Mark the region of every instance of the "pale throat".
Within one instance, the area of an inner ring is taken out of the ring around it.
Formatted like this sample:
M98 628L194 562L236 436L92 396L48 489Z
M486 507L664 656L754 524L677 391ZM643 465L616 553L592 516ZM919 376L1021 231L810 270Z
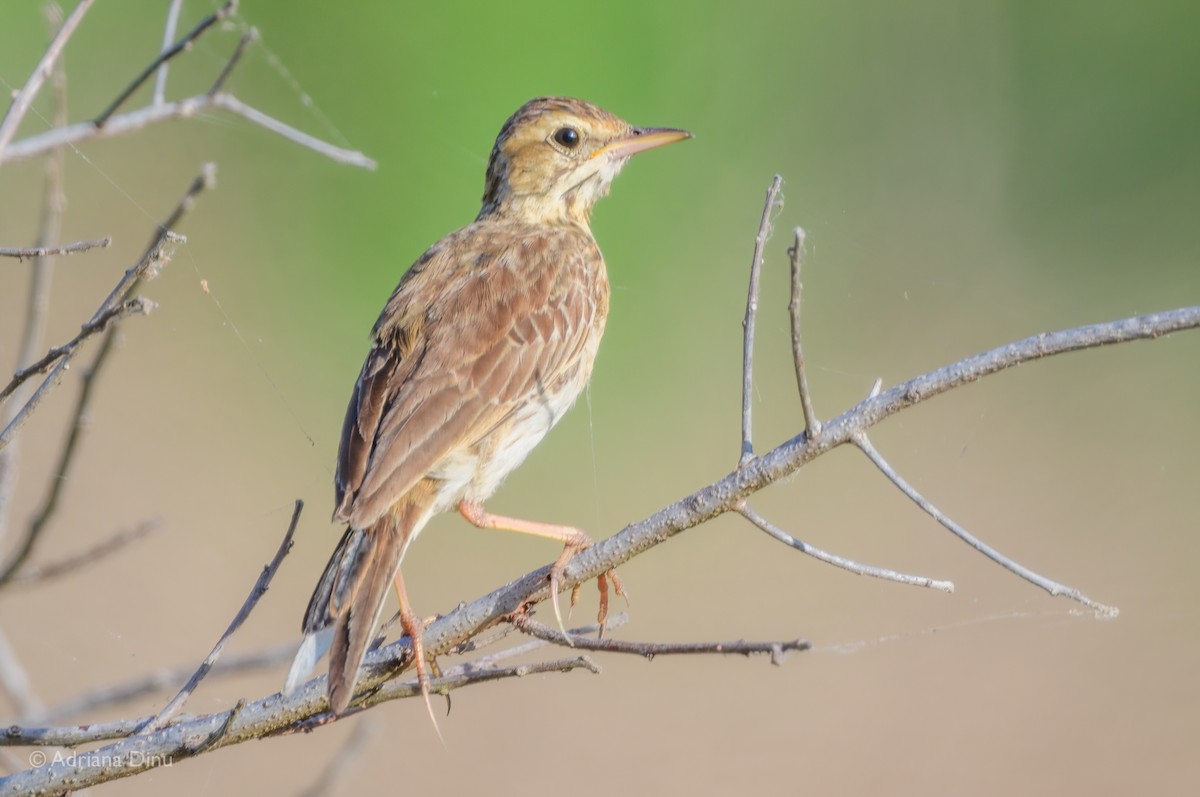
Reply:
M479 218L487 216L500 216L532 224L571 225L582 229L590 234L590 215L596 203L609 193L612 182L628 161L627 157L612 158L602 155L593 162L585 162L577 168L565 171L557 177L549 187L541 190L514 190L513 184L507 180L501 183L499 189L482 208Z

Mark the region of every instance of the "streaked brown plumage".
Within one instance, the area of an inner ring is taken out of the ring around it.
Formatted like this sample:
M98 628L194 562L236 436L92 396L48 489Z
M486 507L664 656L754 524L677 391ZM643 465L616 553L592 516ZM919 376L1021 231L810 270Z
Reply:
M573 98L539 98L526 103L502 127L489 161L482 209L474 223L439 240L406 272L373 328L372 345L350 399L339 449L334 520L348 526L312 596L302 625L307 638L289 677L289 690L303 679L319 654L315 635L332 628L328 688L331 710L340 714L349 704L359 668L393 579L400 599L402 623L415 642L417 673L427 696L428 682L420 644L421 626L409 607L398 568L408 546L431 516L456 507L474 525L523 531L559 540L566 545L552 572L551 585L557 614L558 576L569 557L591 542L577 529L489 515L481 506L573 403L590 376L608 310L609 289L604 262L589 227L591 209L632 154L689 137L687 132L664 128L636 128L594 105Z

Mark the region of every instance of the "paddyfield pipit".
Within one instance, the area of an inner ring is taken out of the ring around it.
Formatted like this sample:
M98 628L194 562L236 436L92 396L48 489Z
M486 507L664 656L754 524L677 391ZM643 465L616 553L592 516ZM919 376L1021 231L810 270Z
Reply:
M560 541L565 546L550 572L550 595L561 627L557 597L561 574L570 557L592 543L580 529L489 514L481 505L572 405L590 377L610 303L605 264L590 229L590 213L632 154L691 137L681 129L636 127L588 102L567 98L541 98L529 101L504 122L489 158L481 211L474 222L434 243L405 273L373 328L371 348L351 395L338 452L333 520L348 525L313 593L303 621L305 640L289 674L288 691L300 684L328 644L330 659L327 687L331 711L340 714L351 701L357 676L391 584L397 591L402 626L413 642L416 669L427 703L429 683L422 642L423 623L412 613L399 567L407 549L432 515L455 508L476 527L516 530ZM601 619L607 611L607 574L601 577Z

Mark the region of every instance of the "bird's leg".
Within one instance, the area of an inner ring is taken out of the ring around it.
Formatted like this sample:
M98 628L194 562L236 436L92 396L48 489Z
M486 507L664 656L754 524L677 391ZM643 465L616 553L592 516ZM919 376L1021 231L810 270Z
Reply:
M425 623L412 612L401 571L397 569L393 581L400 606L399 620L404 631L412 641L414 657L414 664L420 689L429 715L439 739L444 742L431 702L430 694L431 684L429 673L429 663L426 658L423 637Z
M593 541L586 533L575 527L551 524L498 515L486 511L481 504L463 499L458 505L459 512L467 521L478 528L516 531L559 541L564 545L564 549L551 567L550 576L550 596L557 624L570 645L571 639L565 628L558 601L561 577L566 565L576 554L592 545ZM599 575L597 581L600 593L600 606L598 616L602 634L608 611L608 582L610 578L617 594L628 599L622 583L613 570ZM574 608L578 595L578 585L572 591L570 606Z

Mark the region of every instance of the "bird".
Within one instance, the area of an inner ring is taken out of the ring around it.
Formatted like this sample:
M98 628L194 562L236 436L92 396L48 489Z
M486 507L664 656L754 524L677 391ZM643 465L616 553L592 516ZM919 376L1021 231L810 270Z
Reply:
M481 209L472 223L440 239L406 270L372 329L370 350L356 380L345 416L337 458L333 522L347 526L315 588L302 621L303 640L284 689L289 694L305 680L327 647L330 658L326 688L330 712L340 716L351 704L358 675L391 587L396 589L403 631L410 637L418 680L430 715L428 666L422 641L424 623L412 612L400 568L407 549L432 516L455 509L474 526L524 532L558 541L565 546L549 572L550 596L561 629L558 595L562 572L570 558L593 543L582 529L491 514L482 505L573 404L589 380L608 313L610 290L605 263L589 225L592 210L633 154L693 137L684 129L636 126L589 102L566 97L538 97L525 103L503 123L488 160ZM609 573L599 576L601 621L606 614Z

